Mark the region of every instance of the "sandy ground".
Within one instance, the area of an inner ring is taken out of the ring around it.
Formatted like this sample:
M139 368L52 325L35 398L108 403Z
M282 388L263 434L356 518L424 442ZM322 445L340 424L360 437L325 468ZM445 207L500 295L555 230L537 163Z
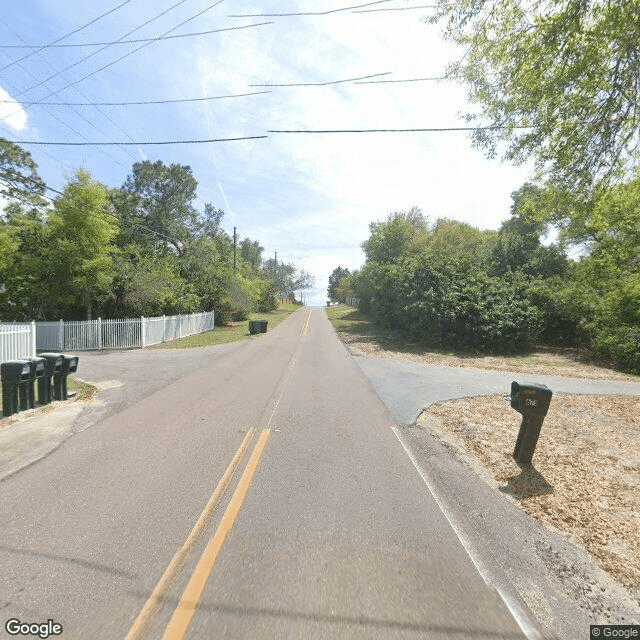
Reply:
M419 427L427 422L434 433L434 422L428 418L437 418L435 435L464 450L468 460L487 482L516 502L525 512L553 529L566 534L587 550L601 568L630 590L634 598L640 599L640 398L585 396L555 394L546 417L531 466L519 465L511 458L520 423L520 415L509 408L503 396L485 396L436 404L427 409L418 420Z
M531 354L519 357L486 356L464 357L429 352L423 353L400 352L385 350L373 342L344 334L339 336L351 348L355 348L363 355L383 358L408 360L430 364L497 370L554 375L587 379L600 379L630 381L639 381L637 377L591 362L584 353L576 349L539 348Z

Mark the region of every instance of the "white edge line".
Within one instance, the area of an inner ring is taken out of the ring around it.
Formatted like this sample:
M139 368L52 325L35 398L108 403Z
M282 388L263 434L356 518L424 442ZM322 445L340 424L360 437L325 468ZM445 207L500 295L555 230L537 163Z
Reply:
M450 510L444 502L437 494L433 485L426 473L421 467L413 454L403 440L397 427L391 427L394 433L416 469L471 560L485 583L495 589L502 599L522 631L528 640L544 640L544 636L538 631L536 623L532 621L529 615L520 605L512 594L507 591L492 574L467 536L452 515Z

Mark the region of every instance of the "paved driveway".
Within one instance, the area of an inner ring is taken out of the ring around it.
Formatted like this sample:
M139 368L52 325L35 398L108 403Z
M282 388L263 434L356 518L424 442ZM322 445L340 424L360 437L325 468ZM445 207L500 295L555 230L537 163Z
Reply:
M640 383L569 378L556 376L430 365L411 361L355 356L355 360L396 420L402 424L412 424L426 407L436 402L466 397L502 393L506 396L510 393L511 382L545 384L555 393L618 395L640 395Z

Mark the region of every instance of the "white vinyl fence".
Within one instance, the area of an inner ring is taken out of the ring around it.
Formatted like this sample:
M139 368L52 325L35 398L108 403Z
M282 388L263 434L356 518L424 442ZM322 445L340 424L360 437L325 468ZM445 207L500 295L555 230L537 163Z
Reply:
M0 362L4 362L17 359L34 357L36 354L36 330L35 323L22 323L0 324Z
M69 350L91 350L142 347L169 341L214 329L214 311L196 314L115 320L98 320L69 322L37 322L35 343L38 350L64 351Z

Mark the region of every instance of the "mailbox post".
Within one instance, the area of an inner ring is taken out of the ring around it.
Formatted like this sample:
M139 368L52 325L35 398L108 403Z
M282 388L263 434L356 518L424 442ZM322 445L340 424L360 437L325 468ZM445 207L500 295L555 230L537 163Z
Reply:
M511 407L522 415L522 420L513 454L513 458L520 464L530 464L534 453L544 419L547 413L553 392L546 386L538 384L520 384L514 381L511 386L511 394L510 399Z
M62 354L56 353L41 353L40 356L45 359L45 375L38 380L38 399L40 404L47 404L51 403L53 399L52 388L53 379L54 375L62 373L62 366L63 358Z
M53 379L53 384L54 400L68 400L67 381L67 377L69 374L77 371L79 357L73 356L62 355L62 365L60 373L55 373Z
M45 374L45 366L46 362L44 358L36 356L28 359L31 366L31 377L30 382L26 385L27 389L27 397L26 399L28 408L35 409L35 381L43 378Z
M7 417L19 411L19 396L26 401L26 386L31 380L31 363L27 360L16 360L14 361L5 362L0 365L0 374L2 378L2 390L3 416ZM22 406L23 410L28 407Z

